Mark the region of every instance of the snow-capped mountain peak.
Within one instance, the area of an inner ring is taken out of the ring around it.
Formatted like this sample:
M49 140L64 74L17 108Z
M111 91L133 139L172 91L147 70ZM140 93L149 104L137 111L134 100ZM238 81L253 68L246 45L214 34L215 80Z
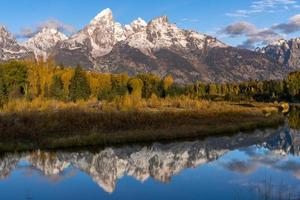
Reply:
M6 31L6 29L4 25L0 25L0 32Z
M280 46L288 42L284 39L280 39L275 41L274 41L269 44L271 45L275 45L273 46L277 45L275 46Z
M152 20L151 20L149 24L156 25L168 24L169 22L169 20L167 16L159 16L161 17L157 17Z
M300 38L295 38L289 40L281 39L271 43L265 47L257 50L257 51L265 54L274 60L288 67L293 70L295 69L299 69L300 67L300 54L299 56L300 48Z
M0 26L0 59L1 61L5 60L4 61L15 59L20 59L29 58L32 56L31 52L27 52L29 51L24 47L18 44L18 43L12 34L9 32L7 30L4 26Z
M102 21L109 20L107 21L112 21L113 19L113 14L111 9L110 8L106 8L108 9L105 9L102 11L97 15L95 17L90 23L91 24L97 24L100 20L100 22Z
M145 22L142 18L138 18L138 19L133 21L130 25L130 27L134 30L132 31L137 32L141 30L142 29L146 28L147 26L146 20Z
M43 29L31 38L24 43L24 45L27 49L32 50L37 58L42 56L45 60L47 58L49 53L58 43L68 39L68 37L64 34L60 32L56 29L50 28L43 28Z
M150 72L162 77L168 74L173 75L175 82L189 82L199 80L206 82L246 81L250 79L276 79L281 78L289 72L280 64L268 56L264 55L248 50L230 47L220 41L214 37L191 30L186 30L169 21L168 17L164 16L155 18L148 23L140 18L125 26L115 21L111 9L105 9L97 15L81 30L68 38L57 30L53 29L43 29L32 38L25 42L24 46L19 45L11 34L9 34L2 26L0 29L0 61L14 59L21 59L34 52L36 57L42 56L46 59L50 54L57 63L62 63L67 66L75 66L79 64L89 70L111 73L115 73L126 72L132 75L139 73ZM298 52L300 52L300 41L292 40L279 47L269 52L275 55L282 52L278 58L284 63L288 60L293 62L288 62L293 66L300 66L300 59Z
M0 41L1 43L15 40L16 39L14 39L12 34L8 32L5 26L1 25L0 28Z

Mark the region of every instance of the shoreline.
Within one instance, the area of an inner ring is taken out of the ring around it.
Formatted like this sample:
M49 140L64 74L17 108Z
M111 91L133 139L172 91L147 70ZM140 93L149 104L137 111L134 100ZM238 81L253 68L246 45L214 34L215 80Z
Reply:
M15 151L22 151L38 149L57 149L77 147L84 147L113 145L137 143L159 142L213 136L219 136L241 132L249 132L258 129L277 127L284 123L284 116L277 112L267 116L264 110L266 105L251 107L244 107L239 105L239 109L233 110L226 107L222 110L215 109L201 110L190 110L186 109L178 111L158 111L108 112L92 112L79 109L74 109L60 110L53 112L37 112L3 113L0 116L0 138L2 138L0 145L0 152ZM272 108L270 112L275 111Z

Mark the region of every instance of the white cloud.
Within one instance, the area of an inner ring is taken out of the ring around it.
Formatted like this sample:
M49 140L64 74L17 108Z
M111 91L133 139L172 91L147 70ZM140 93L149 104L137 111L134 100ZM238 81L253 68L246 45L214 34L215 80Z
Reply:
M74 33L76 30L72 25L66 24L58 20L54 19L50 19L41 23L35 27L26 27L22 28L20 32L17 35L16 33L16 37L21 38L29 38L33 36L44 28L47 28L56 29L62 32L67 33Z
M227 16L234 17L247 17L253 14L265 12L272 12L270 13L277 11L295 9L299 9L300 7L300 6L296 0L257 0L259 1L255 1L246 9L233 11L233 12L226 13Z
M232 38L239 37L245 37L246 39L239 47L252 49L253 47L254 49L256 45L265 45L269 43L279 39L283 37L270 28L258 29L255 25L248 22L238 22L233 24L229 25L221 30L220 33L227 35L227 36Z
M288 34L300 31L300 14L296 15L290 18L288 22L286 23L277 24L272 26L272 29L281 31L282 32L286 34Z

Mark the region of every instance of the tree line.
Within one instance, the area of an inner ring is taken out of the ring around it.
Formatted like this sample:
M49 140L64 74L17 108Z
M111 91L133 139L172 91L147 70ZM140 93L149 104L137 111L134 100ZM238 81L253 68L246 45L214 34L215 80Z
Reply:
M190 84L181 84L175 83L171 75L162 78L150 73L141 74L131 77L127 73L117 74L100 73L84 71L79 65L75 68L66 68L63 66L57 66L50 60L46 62L40 61L36 62L22 61L13 61L6 63L0 64L0 106L11 99L24 98L31 100L37 98L54 99L62 101L70 101L87 100L91 98L110 101L121 96L128 95L138 98L150 98L154 96L160 98L182 96L187 96L191 98L198 98L214 100L226 100L235 101L244 100L267 101L300 101L300 72L293 72L284 80L273 80L259 81L255 80L251 81L236 83L207 83L197 82Z

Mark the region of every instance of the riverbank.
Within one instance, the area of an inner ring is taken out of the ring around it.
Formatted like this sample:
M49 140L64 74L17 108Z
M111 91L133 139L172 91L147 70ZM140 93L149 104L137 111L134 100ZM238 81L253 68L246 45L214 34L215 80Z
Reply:
M162 106L155 106L145 105L133 110L122 111L118 110L105 110L103 103L95 102L82 103L59 107L57 103L50 103L45 107L37 106L33 107L31 102L26 105L21 109L16 107L10 111L1 112L0 117L0 151L12 151L36 149L37 148L48 149L78 147L83 146L108 145L141 142L147 142L160 141L229 134L241 131L250 131L259 128L264 128L277 126L283 123L284 119L278 112L277 104L249 103L215 102L201 101L198 100L192 103L179 105L172 102L174 104L159 104Z

